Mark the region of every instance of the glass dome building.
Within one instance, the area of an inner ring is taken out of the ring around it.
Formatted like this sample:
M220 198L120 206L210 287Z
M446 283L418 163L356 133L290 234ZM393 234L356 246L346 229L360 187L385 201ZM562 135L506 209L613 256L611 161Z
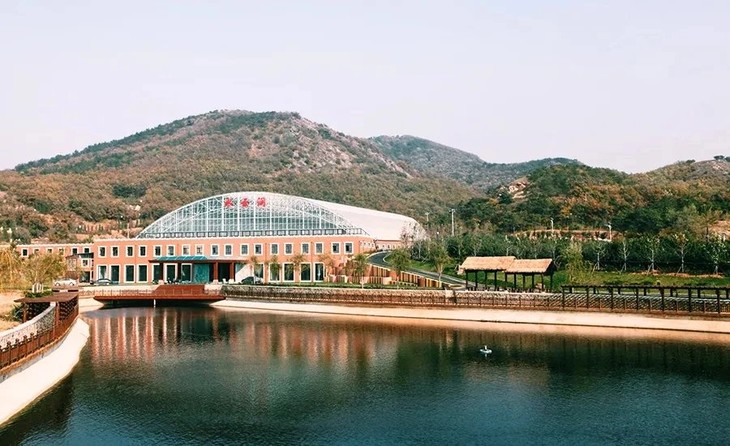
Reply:
M246 191L218 195L195 201L168 213L151 224L134 239L97 240L94 244L95 279L105 277L119 283L156 283L160 281L207 282L252 280L266 282L323 281L329 275L341 273L350 258L359 253L395 248L401 244L404 237L419 239L426 235L419 222L407 216L283 194L258 191Z
M144 239L193 237L198 238L223 237L249 237L347 235L366 236L376 240L398 241L404 233L420 238L424 233L422 227L414 219L401 215L293 196L267 192L238 192L205 198L176 209L157 220L140 233L137 238Z

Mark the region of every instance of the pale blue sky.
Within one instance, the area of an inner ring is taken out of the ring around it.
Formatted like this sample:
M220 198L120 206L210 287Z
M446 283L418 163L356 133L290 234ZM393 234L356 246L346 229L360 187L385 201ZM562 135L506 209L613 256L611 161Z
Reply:
M65 153L124 136L172 120L217 109L298 111L305 117L354 136L412 134L474 153L489 162L516 162L548 157L576 158L590 165L632 172L649 170L684 159L708 159L717 154L730 155L730 1L448 1L119 1L4 1L0 2L0 135L0 168L11 168L19 163Z

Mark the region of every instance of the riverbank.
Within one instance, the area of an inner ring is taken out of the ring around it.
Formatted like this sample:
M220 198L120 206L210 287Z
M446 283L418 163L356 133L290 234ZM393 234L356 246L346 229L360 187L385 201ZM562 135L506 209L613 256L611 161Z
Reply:
M78 362L80 357L80 353L90 336L88 323L78 318L64 339L47 352L19 371L0 383L0 394L2 398L0 405L0 426L52 388L70 373Z
M461 308L364 307L345 305L330 305L238 300L230 298L210 305L219 308L235 308L324 314L436 320L478 322L566 326L599 327L679 331L724 334L730 334L730 321L717 319L640 315L621 313L574 312L563 311L557 312L522 310L508 310Z

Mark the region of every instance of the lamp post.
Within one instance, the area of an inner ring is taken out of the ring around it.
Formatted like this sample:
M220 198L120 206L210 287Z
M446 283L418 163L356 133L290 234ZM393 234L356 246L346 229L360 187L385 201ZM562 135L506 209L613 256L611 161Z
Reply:
M454 217L455 209L452 208L450 211L451 215L451 234L452 238L455 234L454 219Z
M427 227L429 223L429 216L430 212L425 212L426 221Z
M607 226L609 230L609 242L613 241L612 240L612 226L610 221L609 223L608 221Z
M554 238L554 219L552 218L550 218L551 237Z

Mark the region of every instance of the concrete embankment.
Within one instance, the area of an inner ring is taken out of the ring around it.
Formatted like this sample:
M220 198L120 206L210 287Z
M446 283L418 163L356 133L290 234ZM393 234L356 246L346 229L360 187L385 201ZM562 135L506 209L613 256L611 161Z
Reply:
M611 313L560 311L506 310L488 309L456 308L373 307L344 305L330 305L307 303L292 303L234 299L230 298L210 305L221 308L236 308L260 310L380 317L499 323L507 323L570 326L601 327L681 331L730 334L730 320L681 318L676 317Z
M70 373L79 360L80 353L89 338L89 327L87 323L79 318L73 325L65 337L50 349L10 376L0 382L0 426L53 387Z

